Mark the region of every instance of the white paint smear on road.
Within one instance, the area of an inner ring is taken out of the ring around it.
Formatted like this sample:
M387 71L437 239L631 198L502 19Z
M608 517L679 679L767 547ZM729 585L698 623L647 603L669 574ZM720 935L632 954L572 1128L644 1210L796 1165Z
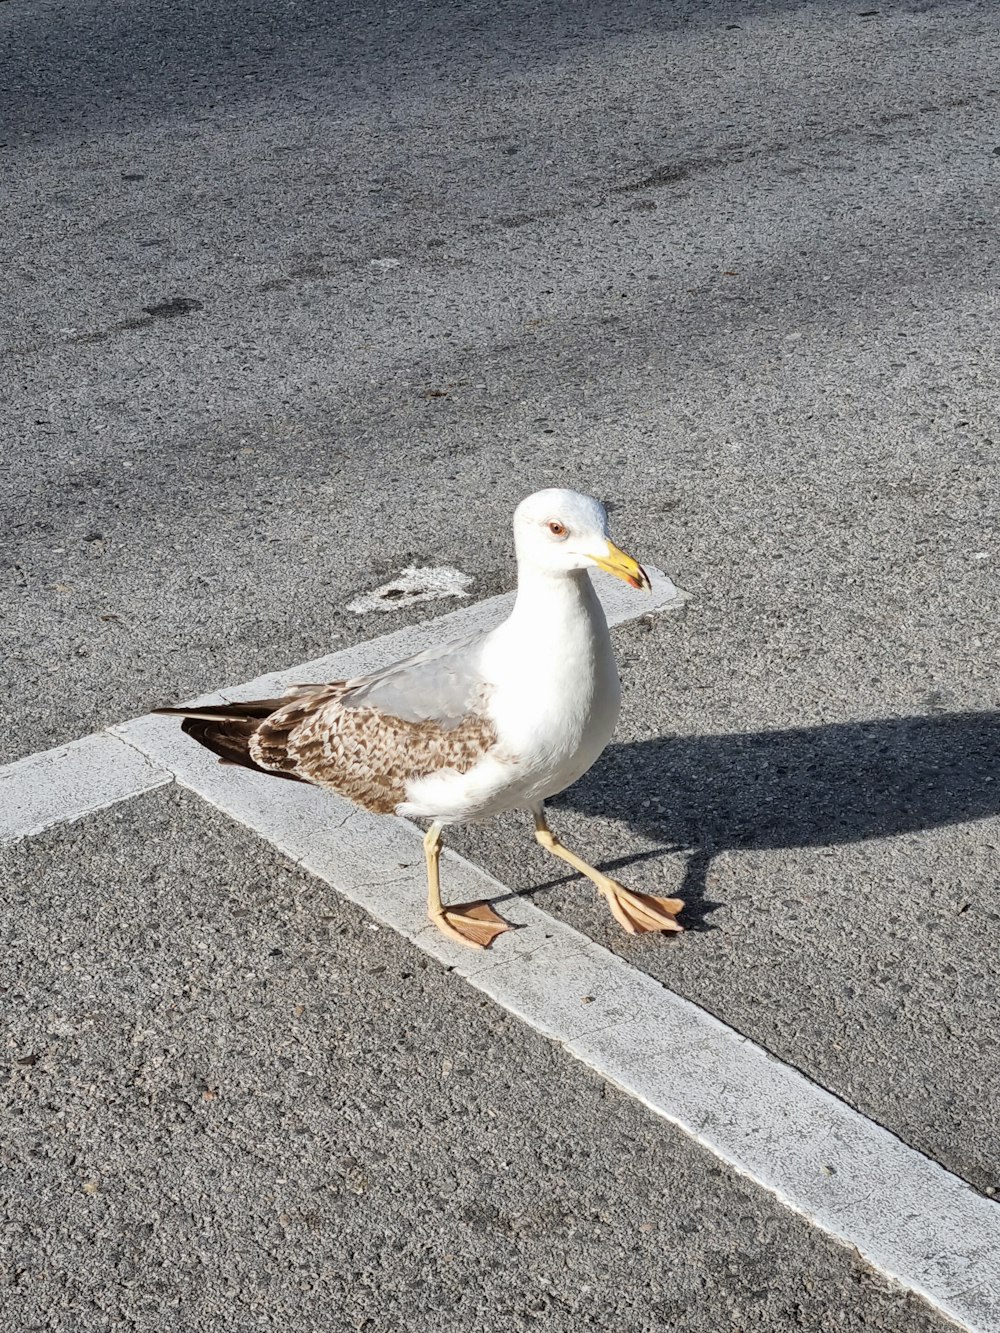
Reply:
M420 567L408 566L393 579L370 592L359 596L347 604L348 610L358 614L365 614L375 611L386 612L418 603L449 598L468 598L473 577L451 567Z

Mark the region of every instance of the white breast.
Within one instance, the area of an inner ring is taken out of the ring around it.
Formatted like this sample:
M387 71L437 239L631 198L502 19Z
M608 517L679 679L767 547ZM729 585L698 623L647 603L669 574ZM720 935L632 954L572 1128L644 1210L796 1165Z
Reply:
M536 801L565 788L590 767L608 743L617 721L620 701L619 681L604 613L587 575L553 580L554 585L500 627L490 639L484 657L484 669L494 685L490 711L501 744L522 770L524 799Z
M442 772L412 782L399 813L457 822L485 817L509 809L529 806L564 789L589 769L607 745L619 716L620 686L604 612L586 573L522 582L513 614L484 643L480 668L489 690L488 712L498 734L495 750L468 773Z

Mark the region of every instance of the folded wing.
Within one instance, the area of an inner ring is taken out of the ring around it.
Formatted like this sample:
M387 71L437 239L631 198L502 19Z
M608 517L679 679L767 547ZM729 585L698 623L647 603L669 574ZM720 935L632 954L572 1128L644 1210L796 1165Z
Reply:
M322 786L379 813L390 812L406 798L407 783L447 768L466 773L496 745L496 733L487 714L488 689L479 669L483 636L479 635L416 655L375 674L343 682L295 686L280 698L187 709L161 709L156 712L184 716L183 730L218 755L223 763L237 764L254 771Z

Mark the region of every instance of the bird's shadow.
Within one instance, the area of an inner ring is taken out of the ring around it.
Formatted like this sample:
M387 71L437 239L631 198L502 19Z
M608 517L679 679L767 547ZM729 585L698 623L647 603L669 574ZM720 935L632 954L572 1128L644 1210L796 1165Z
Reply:
M610 746L600 764L551 805L618 819L649 839L686 850L686 872L679 893L688 902L687 923L703 930L714 904L706 896L706 878L713 855L728 849L764 850L852 843L986 818L1000 813L1000 711L918 716L731 735L667 736ZM661 853L641 852L637 858L619 858L615 865Z

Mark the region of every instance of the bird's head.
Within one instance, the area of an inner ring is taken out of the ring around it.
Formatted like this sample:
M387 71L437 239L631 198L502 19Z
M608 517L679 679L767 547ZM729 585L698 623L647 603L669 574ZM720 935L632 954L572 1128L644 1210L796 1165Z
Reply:
M649 580L643 568L609 539L607 510L598 500L568 489L545 489L530 495L519 504L514 515L515 548L519 565L557 574L598 566L636 588L650 589Z

